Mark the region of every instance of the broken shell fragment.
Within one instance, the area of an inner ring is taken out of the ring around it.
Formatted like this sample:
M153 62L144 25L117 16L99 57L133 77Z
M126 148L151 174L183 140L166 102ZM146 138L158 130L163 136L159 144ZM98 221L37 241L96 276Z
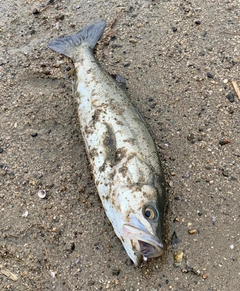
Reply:
M46 196L46 190L39 190L38 193L37 193L39 198L44 199Z
M24 218L28 217L28 215L29 213L27 209L22 215L22 217L26 217Z

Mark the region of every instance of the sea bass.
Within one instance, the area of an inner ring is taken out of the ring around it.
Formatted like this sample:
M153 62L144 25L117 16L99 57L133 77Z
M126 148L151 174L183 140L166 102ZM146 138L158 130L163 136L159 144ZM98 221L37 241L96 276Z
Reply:
M161 256L163 252L163 230L165 195L165 187L163 174L154 142L143 119L135 108L126 94L109 74L102 69L94 57L92 50L104 32L106 23L103 21L86 27L75 34L50 41L49 48L70 57L73 61L76 69L77 75L76 97L78 102L78 109L81 131L85 144L86 150L93 172L95 182L99 195L108 218L111 222L116 234L121 241L128 255L136 266L150 258Z

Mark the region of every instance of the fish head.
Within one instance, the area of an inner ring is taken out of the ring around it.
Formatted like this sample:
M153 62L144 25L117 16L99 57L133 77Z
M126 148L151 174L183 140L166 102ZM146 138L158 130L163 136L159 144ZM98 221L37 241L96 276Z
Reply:
M118 215L114 218L118 220L115 226L119 230L115 230L121 240L126 251L133 262L137 267L144 259L145 261L149 258L160 257L163 253L163 231L164 199L164 195L161 188L157 189L155 186L145 185L124 185L126 186L121 186L116 189L118 199L114 202L118 201L117 205L115 205L118 209Z

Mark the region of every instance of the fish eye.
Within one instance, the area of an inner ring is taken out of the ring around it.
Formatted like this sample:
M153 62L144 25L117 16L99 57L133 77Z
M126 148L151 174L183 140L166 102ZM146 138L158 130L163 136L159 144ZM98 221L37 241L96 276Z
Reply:
M143 209L143 213L144 217L148 220L156 220L158 217L158 212L154 207L150 205L146 205Z

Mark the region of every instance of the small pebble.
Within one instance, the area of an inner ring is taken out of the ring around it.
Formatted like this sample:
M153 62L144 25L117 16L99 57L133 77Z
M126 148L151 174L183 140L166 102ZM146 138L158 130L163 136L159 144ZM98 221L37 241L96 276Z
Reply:
M38 136L38 133L32 133L31 136L34 137Z
M115 267L112 271L112 275L117 276L120 274L120 269L116 268Z
M49 272L51 277L54 278L55 278L55 272L54 272L50 270Z
M226 97L229 101L229 102L233 103L235 100L234 95L230 93L226 95Z
M178 250L180 251L176 251L173 255L174 261L174 266L178 267L179 266L181 265L183 258L183 254L184 254L182 250Z
M110 288L110 284L108 282L105 288L108 289Z
M199 232L195 229L190 229L192 230L188 230L188 233L191 235L193 235Z
M3 149L1 147L0 149L0 153L3 153Z
M202 21L199 20L195 21L196 26L197 25L200 25L202 23L200 22Z
M74 251L75 249L75 243L73 241L70 246L71 251Z
M39 14L41 12L39 10L35 8L32 13L35 15Z
M224 140L220 140L219 143L221 146L225 145L230 143L230 140L226 139L222 139Z
M204 280L208 278L208 275L207 274L203 274L202 277Z
M130 38L129 42L131 43L135 43L134 44L138 42L136 39L132 38Z
M175 28L174 26L172 29L173 32L176 32L177 30L176 26Z
M207 72L207 77L210 78L214 78L214 75L209 72Z

